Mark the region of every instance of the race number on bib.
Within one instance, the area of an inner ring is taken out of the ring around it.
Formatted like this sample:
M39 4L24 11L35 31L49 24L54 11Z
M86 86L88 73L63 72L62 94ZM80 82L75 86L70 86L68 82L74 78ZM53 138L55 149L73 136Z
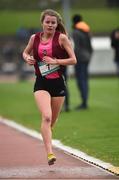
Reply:
M53 72L57 71L59 69L59 65L46 64L45 62L38 62L39 68L42 76L45 76L52 73Z

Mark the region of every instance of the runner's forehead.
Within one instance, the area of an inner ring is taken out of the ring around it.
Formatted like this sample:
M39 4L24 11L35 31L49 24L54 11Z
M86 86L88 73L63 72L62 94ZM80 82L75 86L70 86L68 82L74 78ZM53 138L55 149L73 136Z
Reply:
M46 21L57 21L57 17L48 15L46 15L44 19Z

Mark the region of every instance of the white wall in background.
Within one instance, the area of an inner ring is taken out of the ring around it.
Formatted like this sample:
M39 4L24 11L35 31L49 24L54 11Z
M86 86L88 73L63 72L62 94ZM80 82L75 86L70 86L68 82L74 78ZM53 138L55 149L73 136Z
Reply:
M91 41L93 48L94 52L93 53L89 67L89 72L91 75L98 74L116 74L116 66L114 62L114 51L111 47L111 45L110 38L108 37L94 37L94 39L93 37ZM69 66L68 69L69 75L75 74L74 73L74 71L73 66Z
M89 70L90 74L115 74L116 72L116 66L114 62L114 51L111 47L111 45L110 38L106 37L103 37L99 38L92 38L92 41L91 42L94 50L91 61L89 66Z

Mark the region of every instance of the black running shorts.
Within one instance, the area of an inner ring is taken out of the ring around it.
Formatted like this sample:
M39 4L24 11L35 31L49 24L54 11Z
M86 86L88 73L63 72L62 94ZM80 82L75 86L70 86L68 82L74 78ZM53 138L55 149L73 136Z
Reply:
M56 97L65 96L66 94L66 86L64 78L62 77L54 79L48 79L44 77L40 76L37 76L36 79L34 86L34 92L41 90L46 90L44 91L50 92L48 93L52 96L50 97Z

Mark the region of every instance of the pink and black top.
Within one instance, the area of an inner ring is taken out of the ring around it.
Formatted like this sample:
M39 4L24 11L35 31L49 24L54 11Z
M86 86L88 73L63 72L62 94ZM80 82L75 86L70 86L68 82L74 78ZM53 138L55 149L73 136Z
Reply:
M66 51L66 50L61 47L59 43L59 38L60 32L58 32L56 31L52 39L50 39L46 42L42 42L41 39L42 32L40 32L35 35L33 47L33 55L36 60L37 60L36 64L34 65L35 71L36 76L41 76L41 73L39 67L39 62L42 62L42 59L44 55L45 55L55 58L60 59L64 59L69 57L69 56ZM65 66L60 65L59 69L56 71L46 75L45 77L48 79L53 79L61 77L61 76L63 72L63 68L64 70Z

